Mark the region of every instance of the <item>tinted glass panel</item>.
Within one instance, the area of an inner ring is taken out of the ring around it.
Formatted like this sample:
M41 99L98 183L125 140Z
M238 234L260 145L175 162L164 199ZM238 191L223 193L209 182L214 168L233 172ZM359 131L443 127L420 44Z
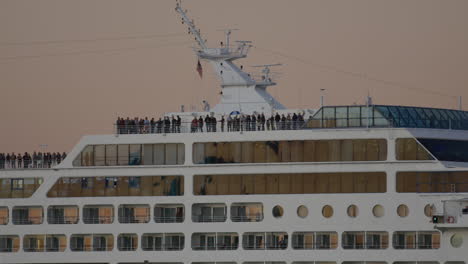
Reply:
M468 141L452 140L436 139L432 139L418 138L418 141L422 144L439 160L445 161L468 162Z

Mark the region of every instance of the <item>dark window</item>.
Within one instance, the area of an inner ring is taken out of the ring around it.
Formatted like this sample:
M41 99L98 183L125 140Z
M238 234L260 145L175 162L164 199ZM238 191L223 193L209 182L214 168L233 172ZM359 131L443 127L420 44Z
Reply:
M454 140L436 139L418 138L419 142L425 146L438 160L447 161L464 162L468 162L468 141Z

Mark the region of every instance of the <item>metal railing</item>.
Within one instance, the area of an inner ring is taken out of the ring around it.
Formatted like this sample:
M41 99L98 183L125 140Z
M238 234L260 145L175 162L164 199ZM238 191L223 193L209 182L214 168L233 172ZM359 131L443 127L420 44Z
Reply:
M263 214L260 215L258 214L254 215L250 215L238 216L232 216L231 214L231 221L236 222L259 222L263 221Z
M224 222L227 220L227 216L226 215L222 216L203 215L193 215L192 217L192 221L195 222Z
M65 246L53 247L49 247L45 246L47 247L39 247L41 248L35 247L25 247L22 249L26 252L60 252L65 250Z
M209 250L237 250L238 248L238 244L234 244L234 243L230 245L223 244L209 245L205 243L205 244L196 243L192 243L192 249L195 250L200 251L204 250L208 251Z
M78 223L79 219L79 217L75 216L54 217L52 217L48 216L47 220L48 222L48 224L74 224Z
M5 158L1 158L0 161L0 170L5 169L11 170L20 169L49 169L55 166L60 164L63 160L57 161L48 161L43 159L39 160L24 161L12 160L7 161Z
M4 253L11 252L17 252L19 249L19 247L14 247L15 246L11 247L6 247L0 248L0 252Z
M14 225L29 225L42 224L43 220L43 217L29 217L19 218L13 217L12 221Z
M157 245L149 246L146 245L142 246L142 250L147 251L179 251L184 249L184 244L181 243L180 245L166 244Z
M150 216L148 215L144 216L120 216L118 217L119 223L148 223L150 218Z
M292 121L254 122L240 121L222 122L217 119L216 123L211 123L202 122L204 123L183 122L180 124L152 125L124 125L114 124L114 134L160 134L183 133L196 133L219 132L231 132L254 131L292 130L301 130L306 129L306 121Z
M184 221L184 217L182 216L164 217L156 217L155 215L154 219L156 223L180 223Z
M100 216L98 217L85 217L83 218L83 222L86 224L109 224L113 222L114 218L113 216Z
M76 251L80 252L87 251L112 251L113 249L113 247L109 246L91 246L80 245L76 246L72 246L70 247L71 251Z

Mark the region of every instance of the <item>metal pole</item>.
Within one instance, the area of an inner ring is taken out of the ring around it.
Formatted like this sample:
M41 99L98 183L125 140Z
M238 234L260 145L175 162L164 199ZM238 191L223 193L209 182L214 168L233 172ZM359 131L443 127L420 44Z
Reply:
M459 110L462 111L462 96L459 96L458 99Z
M325 90L326 89L321 88L323 89L320 89L320 95L321 93L320 98L320 107L322 108L324 105L324 94L323 94Z

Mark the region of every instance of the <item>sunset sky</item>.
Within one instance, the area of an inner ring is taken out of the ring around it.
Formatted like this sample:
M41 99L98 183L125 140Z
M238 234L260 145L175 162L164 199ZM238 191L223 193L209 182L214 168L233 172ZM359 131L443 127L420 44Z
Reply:
M208 64L203 62L204 78L200 79L196 71L197 58L192 51L193 39L174 10L175 0L0 0L0 152L40 151L39 144L47 144L47 151L69 151L83 135L113 133L112 125L117 117L159 117L166 112L178 111L183 104L187 110L195 107L200 110L202 100L208 100L213 107L218 100L220 87ZM464 96L463 108L468 110L468 0L230 0L185 0L183 4L211 46L217 47L224 37L221 29L230 28L241 29L233 33L233 40L252 40L254 45L247 59L238 61L246 71L254 71L251 65L283 62L283 66L274 69L279 74L278 85L269 90L277 99L289 108L318 108L321 87L326 89L326 105L363 104L368 92L376 104L409 105L448 108L457 108L458 96Z

